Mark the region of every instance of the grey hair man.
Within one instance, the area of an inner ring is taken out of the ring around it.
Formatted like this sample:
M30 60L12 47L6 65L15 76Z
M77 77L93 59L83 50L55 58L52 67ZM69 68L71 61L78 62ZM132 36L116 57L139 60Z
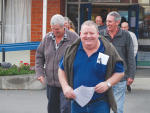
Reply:
M73 99L71 103L71 113L89 113L87 112L92 111L95 113L100 113L104 112L106 113L110 113L110 107L117 113L117 108L115 100L113 94L112 86L114 86L124 75L123 61L112 44L109 43L103 36L99 36L99 33L98 28L95 22L91 21L86 21L81 25L80 37L75 43L70 46L67 47L64 56L61 60L59 64L59 69L58 74L61 85L64 93L67 98ZM80 99L73 91L75 89L81 86L85 86L90 87L94 87L93 90L96 90L95 91L91 99L86 105L81 107L76 101L75 98Z
M63 55L67 46L72 44L78 38L79 38L78 34L74 32L72 32L65 28L64 24L65 22L64 18L62 15L56 14L51 19L51 23L50 21L52 32L47 33L43 40L41 42L36 52L36 64L35 66L36 70L36 74L37 78L41 83L45 84L44 78L46 77L46 88L48 103L47 110L48 108L48 113L71 113L71 105L70 101L66 100L64 95L60 84L58 78L58 66L59 62ZM44 65L45 63L45 69L43 69Z
M119 27L118 26L121 20L121 18L120 14L114 11L108 14L107 17L106 21L107 29L104 30L100 32L100 35L104 36L108 41L112 43L121 57L124 61L125 76L120 80L120 82L113 87L113 91L115 98L115 99L117 103L117 113L123 113L123 109L124 101L125 97L126 85L131 85L133 83L135 74L135 66L134 49L132 39L128 31L123 30Z

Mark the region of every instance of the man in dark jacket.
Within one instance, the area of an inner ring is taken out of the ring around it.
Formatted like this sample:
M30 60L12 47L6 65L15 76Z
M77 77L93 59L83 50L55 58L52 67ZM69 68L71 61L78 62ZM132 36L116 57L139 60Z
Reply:
M119 24L121 20L121 18L120 14L114 11L112 12L110 12L107 16L106 23L108 28L100 32L100 35L104 36L108 41L112 43L116 49L120 56L124 61L125 76L121 79L119 83L114 86L113 89L114 94L117 104L117 113L123 113L123 109L124 101L125 97L126 85L131 85L133 83L135 74L135 66L134 49L132 39L128 31L123 30L118 27Z
M72 100L71 108L71 113L85 113L89 111L93 111L95 113L100 113L104 112L106 113L110 113L110 107L116 112L117 107L115 101L112 90L112 86L113 86L123 77L124 73L123 62L122 60L116 51L116 49L105 39L101 35L99 39L99 34L97 25L92 21L87 21L82 24L80 33L80 37L75 43L70 46L68 46L65 52L64 56L61 60L59 64L59 69L58 73L59 79L60 82L64 93L67 98L73 99L77 98L73 91L73 89L75 89L81 86L94 87L95 92L94 93L90 101L83 107L82 107L74 100Z
M71 113L71 105L70 101L65 100L65 98L60 84L58 78L58 64L60 60L64 53L67 46L72 44L77 38L79 38L78 34L65 28L64 25L65 21L63 16L56 14L51 19L51 24L52 32L47 33L46 35L39 46L36 52L36 66L35 64L36 70L36 75L38 80L44 84L45 84L44 79L44 70L43 68L45 63L46 86L47 95L48 101L48 113Z

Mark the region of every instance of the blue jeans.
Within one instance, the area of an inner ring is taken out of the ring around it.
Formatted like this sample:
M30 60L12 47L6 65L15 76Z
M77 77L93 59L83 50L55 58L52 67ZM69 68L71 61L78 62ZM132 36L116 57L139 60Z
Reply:
M99 100L95 102L88 104L83 107L82 107L74 100L72 100L71 103L71 113L110 113L110 107L109 103L103 100Z
M57 87L51 86L47 84L46 90L47 94L48 103L47 110L48 108L48 113L71 113L71 101L66 100L61 87Z
M123 113L123 108L125 96L126 86L127 85L127 81L122 81L124 82L119 82L115 85L113 87L113 92L117 105L117 113Z

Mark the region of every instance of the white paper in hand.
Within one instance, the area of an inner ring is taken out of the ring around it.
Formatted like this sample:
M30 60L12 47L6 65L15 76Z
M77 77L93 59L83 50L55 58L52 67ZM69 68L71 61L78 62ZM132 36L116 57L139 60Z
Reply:
M76 98L75 99L78 104L82 107L84 107L91 99L93 95L95 90L94 87L86 87L82 85L83 86L81 86L77 88L73 91L76 96Z
M108 61L109 57L108 55L104 54L99 52L98 58L97 59L97 63L102 63L100 64L106 65Z

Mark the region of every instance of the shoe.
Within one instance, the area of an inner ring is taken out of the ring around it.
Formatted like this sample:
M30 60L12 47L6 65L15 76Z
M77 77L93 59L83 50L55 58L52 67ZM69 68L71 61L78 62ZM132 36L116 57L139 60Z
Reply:
M3 68L11 68L12 66L13 65L9 62L2 62L1 65Z
M130 85L127 85L127 88L128 92L131 92L131 88Z

